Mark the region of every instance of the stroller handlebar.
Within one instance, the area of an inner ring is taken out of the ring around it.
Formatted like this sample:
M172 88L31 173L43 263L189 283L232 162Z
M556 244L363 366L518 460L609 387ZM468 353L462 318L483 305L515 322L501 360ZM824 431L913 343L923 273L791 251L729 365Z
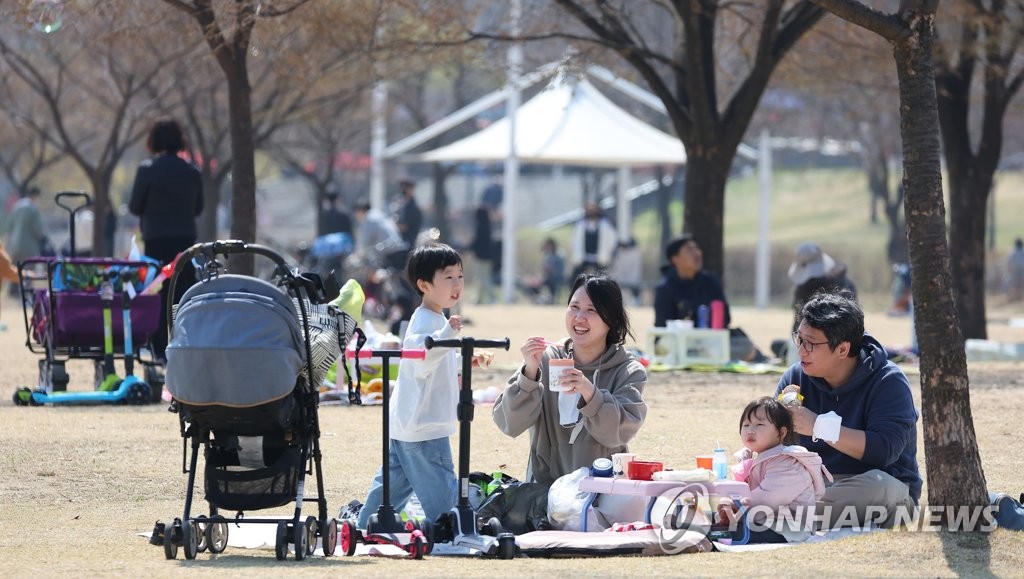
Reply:
M469 337L453 339L440 340L436 340L428 336L425 341L425 345L427 349L438 347L460 348L466 346L488 348L501 348L507 351L510 347L510 341L508 337L502 340L494 340L476 339Z

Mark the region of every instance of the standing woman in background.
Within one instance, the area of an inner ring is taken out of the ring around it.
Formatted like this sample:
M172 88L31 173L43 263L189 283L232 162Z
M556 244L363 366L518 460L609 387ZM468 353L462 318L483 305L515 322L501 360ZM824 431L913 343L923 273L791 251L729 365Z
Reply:
M167 265L180 253L195 243L198 238L196 220L202 211L204 203L200 172L194 165L177 155L187 147L180 125L173 119L160 119L155 122L149 133L146 146L153 156L140 165L137 171L129 205L130 212L140 217L140 227L146 255ZM154 357L164 360L167 343L167 326L166 311L169 283L161 291L161 324L152 339ZM178 280L175 302L195 282L194 273L187 269Z

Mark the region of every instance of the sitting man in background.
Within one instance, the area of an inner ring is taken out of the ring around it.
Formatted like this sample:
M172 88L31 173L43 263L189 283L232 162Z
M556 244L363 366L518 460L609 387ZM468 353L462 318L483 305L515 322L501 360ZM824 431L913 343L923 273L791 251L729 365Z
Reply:
M703 270L703 258L700 246L691 234L684 234L669 241L665 248L665 257L669 263L661 268L663 276L656 286L654 295L655 327L666 327L666 321L671 319L690 320L697 321L697 311L700 306L709 306L713 300L720 300L724 305L724 325L728 328L731 321L730 309L720 282L716 276ZM730 333L730 357L735 360L763 362L768 360L756 347L745 333L740 328L731 328Z
M864 331L864 314L857 302L848 294L818 293L803 306L797 331L792 337L800 359L784 373L775 392L776 397L797 387L803 403L789 405L794 431L800 435L800 444L810 451L818 453L834 479L817 505L817 513L829 529L838 526L864 526L868 522L885 527L893 526L895 515L910 517L923 489L916 458L918 418L908 380L900 368L890 361L880 343Z

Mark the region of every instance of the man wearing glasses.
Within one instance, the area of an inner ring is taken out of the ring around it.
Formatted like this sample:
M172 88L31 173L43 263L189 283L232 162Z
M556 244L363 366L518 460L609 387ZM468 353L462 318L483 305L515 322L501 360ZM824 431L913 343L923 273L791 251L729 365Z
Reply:
M908 380L900 368L887 359L886 351L876 339L864 333L864 312L848 294L823 293L813 296L801 309L799 327L792 337L800 360L783 374L776 391L777 397L789 384L798 385L803 398L802 405L790 406L795 431L800 435L801 445L818 454L834 478L817 507L817 514L826 528L875 525L891 527L896 516L911 517L921 493L922 483L916 459L917 440L916 423L918 419Z

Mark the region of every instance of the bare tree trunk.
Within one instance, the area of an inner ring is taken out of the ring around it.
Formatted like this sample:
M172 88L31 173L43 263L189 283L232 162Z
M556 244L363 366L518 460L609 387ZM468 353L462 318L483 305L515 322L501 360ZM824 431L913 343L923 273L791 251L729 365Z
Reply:
M254 156L255 150L252 125L251 104L251 90L243 51L234 61L234 69L225 71L228 77L230 129L233 166L232 175L232 212L231 237L250 243L256 242L256 218L255 195L256 185ZM237 265L232 268L235 272L245 275L254 275L254 256L246 254L236 258Z
M449 174L440 163L433 163L433 174L434 198L434 224L438 229L440 233L439 239L445 243L452 244L450 224L448 220L449 202L446 187L446 180Z
M988 503L987 492L972 419L965 354L953 301L943 199L937 108L932 57L932 30L934 13L911 12L910 22L917 24L901 42L893 43L900 89L904 165L905 209L912 267L917 336L921 348L922 402L925 453L927 464L928 502L933 505L981 506Z
M204 200L204 209L199 218L198 228L199 232L199 241L209 241L216 240L219 236L217 219L220 201L220 182L206 171L203 171L202 177Z
M724 227L723 223L725 182L727 178L731 156L726 160L691 154L688 159L687 174L685 185L684 230L694 235L703 252L703 269L713 272L723 278L723 286L727 285L724 275Z
M927 471L928 503L937 506L981 506L989 503L970 406L969 385L963 341L953 300L942 186L938 115L933 54L934 21L938 0L902 0L897 14L882 14L858 0L814 0L819 4L846 20L877 33L892 44L899 82L902 149L904 153L903 176L907 230L910 248L917 335L921 352L921 381L924 442Z
M987 338L985 292L985 244L987 205L992 183L992 173L971 170L963 171L955 169L951 155L947 155L947 164L950 180L950 212L958 218L950 220L950 240L954 294L963 337L982 339Z

